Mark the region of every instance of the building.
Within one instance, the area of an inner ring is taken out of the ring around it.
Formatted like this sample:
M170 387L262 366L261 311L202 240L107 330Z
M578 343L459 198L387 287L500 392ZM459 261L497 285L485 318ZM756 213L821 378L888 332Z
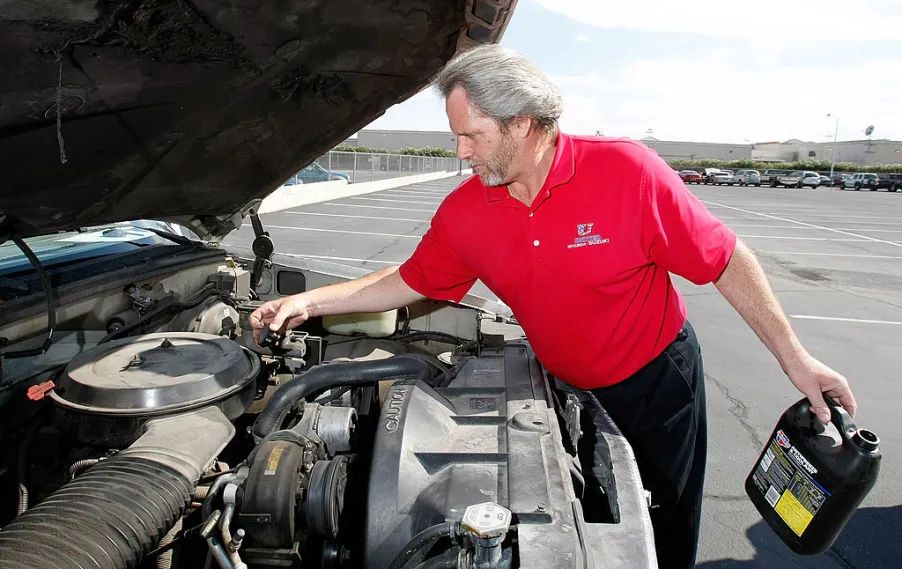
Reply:
M653 149L662 158L667 161L678 160L747 160L752 158L753 144L705 143L696 142L662 141L650 136L641 139L642 143Z
M747 144L665 141L650 136L640 139L643 143L657 152L666 161L683 160L756 160L765 162L830 161L834 159L834 144L830 142L819 143L792 139L781 142L775 141ZM394 150L407 147L419 148L436 147L454 151L456 146L456 137L449 131L361 130L356 137L356 145ZM838 141L835 146L835 161L865 165L876 164L902 164L902 141L879 139L873 140Z
M783 142L766 142L756 143L752 152L752 159L767 162L818 161L848 162L862 165L885 164L902 164L902 141L894 141L886 139L843 141L818 143L791 139Z
M433 147L454 151L456 147L456 138L450 131L427 131L361 130L357 135L357 145L367 147L375 147L392 150L408 147L418 148Z

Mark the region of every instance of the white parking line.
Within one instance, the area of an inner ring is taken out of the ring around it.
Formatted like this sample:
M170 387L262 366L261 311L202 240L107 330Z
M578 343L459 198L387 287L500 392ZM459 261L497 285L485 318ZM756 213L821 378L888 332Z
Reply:
M362 235L386 237L403 238L420 239L423 235L411 235L356 231L314 228L286 226L266 225L266 229L279 229L303 231L324 232ZM251 226L251 224L243 224L243 226Z
M791 225L774 225L742 224L730 224L730 228L763 228L786 229L810 229L814 230L819 229L812 227L798 227Z
M786 236L756 235L737 234L738 237L747 238L770 239L798 240L813 241L845 242L864 242L871 241L868 239L860 239L854 238L850 239L836 238L802 237Z
M403 208L383 206L378 206L355 204L350 204L330 202L323 202L319 205L346 207L361 208L379 209L397 211L405 211L418 212L435 213L435 209L419 209Z
M782 251L760 250L756 249L757 252L764 253L782 255L822 256L827 257L845 257L858 258L881 259L886 259L897 260L902 259L902 256L871 255L869 254L852 254L830 253L807 252L793 251Z
M383 191L390 192L414 192L420 194L432 194L445 196L451 193L451 189L443 190L431 190L423 188L418 188L406 186L401 186L397 188L387 188Z
M860 238L870 241L886 244L897 247L902 247L902 243L884 240L859 234L826 227L786 218L777 217L772 215L734 207L703 200L703 203L711 203L715 205L720 205L726 208L744 213L781 221L797 224L810 227L819 227L823 230Z
M861 221L855 221L851 220L847 221L839 220L830 220L831 223L842 223L858 225L871 225L875 226L882 225L887 225L897 227L902 223L902 221L890 222L883 222Z
M439 205L435 202L420 201L412 200L388 199L382 198L368 198L352 196L344 199L362 200L383 202L404 203L414 204L433 205Z
M852 231L868 232L891 233L902 233L902 230L884 229L878 229L856 228L847 228L842 227L834 229Z
M809 320L832 321L859 323L874 324L897 325L902 325L902 322L896 321L871 320L867 319L859 319L836 317L828 317L805 315L790 315L791 318Z
M444 196L448 195L451 192L447 191L435 190L410 189L406 189L402 188L383 190L386 192L399 192L421 194L427 195Z
M367 216L355 215L335 214L314 212L292 211L290 210L285 212L287 213L301 215L322 216L344 218L357 219L380 220L394 221L413 222L427 223L431 220L425 219L417 219L399 218L385 217Z
M327 260L344 261L366 263L375 263L393 265L400 265L405 261L386 261L369 259L365 259L342 257L303 254L290 254L286 253L282 255L293 257L318 259Z
M425 195L418 193L410 193L388 192L381 192L377 194L372 194L380 197L399 198L415 198L432 200L436 200L437 204L446 198L443 196L439 196Z
M411 194L391 192L384 191L372 194L371 195L380 197L389 198L413 198L429 200L435 200L434 204L435 203L440 203L444 198L427 195L417 194Z
M878 222L866 221L844 220L810 220L813 221L820 221L824 223L839 223L849 225L882 226L889 226L898 227L902 225L902 221L892 222ZM737 217L723 216L717 216L720 220L727 219L734 219L742 221L753 221L753 219ZM770 227L778 227L791 228L791 226L782 225L784 226L767 226ZM854 231L859 229L856 228L835 228L838 229L848 229ZM737 227L742 225L736 224L731 224L732 227ZM806 219L803 218L796 221L803 221ZM748 227L752 227L755 225L745 225ZM766 227L762 225L761 227Z
M833 218L835 217L847 219L861 219L869 221L875 219L894 220L898 223L902 223L902 219L898 217L890 216L860 215L854 214L817 214L805 212L754 212L759 215L780 216L785 214L796 215L802 214L799 216L804 219L827 218ZM724 205L725 208L743 211L742 209ZM822 221L831 221L825 219Z
M730 228L741 228L746 229L750 228L763 229L778 229L801 230L813 230L820 231L820 227L813 227L786 225L768 225L746 224L730 224ZM892 229L876 229L845 227L838 227L833 229L848 231L870 232L887 233L902 233L902 229L898 230Z
M809 205L799 206L784 205L769 203L768 206L779 206L780 211L774 211L766 212L773 214L782 213L799 212L804 213L811 212L813 208ZM834 214L838 215L843 214L847 214L850 212L843 210L826 210L818 209L819 214ZM762 202L752 203L746 203L730 202L730 206L761 206Z

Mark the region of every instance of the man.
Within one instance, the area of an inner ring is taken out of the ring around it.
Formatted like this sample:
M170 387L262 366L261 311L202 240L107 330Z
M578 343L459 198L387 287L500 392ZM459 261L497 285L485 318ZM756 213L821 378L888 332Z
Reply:
M437 79L461 159L470 161L475 173L444 200L413 256L400 267L383 269L362 278L266 303L250 317L256 334L265 324L276 330L297 326L309 317L344 312L383 311L428 297L458 302L479 277L514 311L541 363L560 380L594 392L633 447L645 487L651 492L656 544L660 567L693 567L696 554L706 453L704 380L700 350L682 299L668 273L678 274L698 284L713 283L773 353L794 385L809 398L822 422L830 417L822 393L835 398L852 414L857 406L846 379L808 354L794 334L753 254L687 190L677 174L649 149L632 141L570 136L557 131L562 102L558 92L539 69L518 54L497 46L483 46L462 54L449 63Z

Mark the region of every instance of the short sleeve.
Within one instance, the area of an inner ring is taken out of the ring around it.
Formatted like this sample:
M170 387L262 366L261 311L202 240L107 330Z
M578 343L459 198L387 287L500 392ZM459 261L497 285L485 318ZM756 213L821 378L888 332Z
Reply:
M657 154L649 150L645 156L641 186L642 230L643 243L648 256L652 262L699 285L714 282L722 274L734 251L737 238L734 232L725 224L714 216L689 190L677 174Z
M432 299L459 302L474 284L477 278L476 274L464 261L455 249L453 235L447 226L446 218L449 214L447 205L443 204L433 218L430 228L422 238L416 249L409 259L401 265L399 272L401 277L407 285L420 294Z

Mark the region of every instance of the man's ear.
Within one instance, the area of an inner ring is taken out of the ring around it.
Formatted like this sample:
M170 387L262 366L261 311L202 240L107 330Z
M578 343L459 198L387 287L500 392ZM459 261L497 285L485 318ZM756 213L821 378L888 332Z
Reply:
M517 138L524 139L528 137L534 127L533 120L528 117L520 116L510 118L508 122L508 127L512 134Z

